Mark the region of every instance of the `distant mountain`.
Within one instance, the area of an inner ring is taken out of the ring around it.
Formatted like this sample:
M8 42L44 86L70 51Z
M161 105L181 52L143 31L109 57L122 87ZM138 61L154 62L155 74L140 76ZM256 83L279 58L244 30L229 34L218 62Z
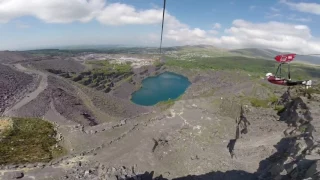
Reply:
M277 55L291 53L289 52L281 52L269 49L264 49L250 48L246 48L244 49L240 49L230 50L229 52L237 55L244 56L248 56L266 59L270 60L274 60L274 57ZM320 65L320 56L315 56L301 55L297 55L295 61L300 62L315 64Z
M228 50L209 45L186 45L184 46L180 46L168 47L164 48L164 51L167 53L175 52L176 53L183 56L186 55L192 57L198 56L209 57L217 57L232 56L233 53L230 53Z
M320 65L320 56L309 56L301 55L297 55L296 59L299 61L306 62L313 64Z
M273 51L275 50L263 49L251 48L247 48L245 49L240 49L232 50L228 51L231 52L235 54L247 56L257 57L267 59L272 59L277 55L281 54L281 52Z
M185 46L180 46L166 47L170 49L171 48L173 48L177 50L190 49L203 49L212 50L223 51L227 51L227 50L220 48L210 45L183 45Z
M81 45L65 46L57 47L60 49L71 50L88 49L96 49L96 50L100 49L104 49L119 48L132 47L130 46L123 45L119 44L111 44L107 45Z

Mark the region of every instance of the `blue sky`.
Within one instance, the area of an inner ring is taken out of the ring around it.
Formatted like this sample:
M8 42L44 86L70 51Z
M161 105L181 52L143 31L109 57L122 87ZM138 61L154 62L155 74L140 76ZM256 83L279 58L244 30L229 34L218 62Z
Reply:
M0 0L0 50L14 50L40 48L55 46L99 44L120 44L150 46L158 46L160 37L162 0L53 0L35 0L31 3L24 0ZM223 48L241 48L252 47L267 48L286 51L295 51L299 53L320 53L320 24L320 2L313 0L230 0L221 1L215 0L167 0L167 6L164 42L165 46L182 45L208 44Z

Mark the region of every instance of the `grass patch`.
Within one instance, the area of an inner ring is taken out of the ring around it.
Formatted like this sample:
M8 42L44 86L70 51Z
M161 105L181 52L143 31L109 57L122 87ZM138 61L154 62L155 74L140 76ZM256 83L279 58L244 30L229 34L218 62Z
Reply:
M285 108L283 105L278 105L274 107L274 110L276 110L278 114L284 112Z
M306 133L307 127L309 126L305 125L300 125L302 126L299 126L298 130L302 133Z
M160 107L162 111L163 110L167 109L173 106L177 100L181 99L181 96L177 97L179 98L174 99L170 99L166 101L162 101L156 104L156 106Z
M266 83L260 83L261 85L262 86L268 89L271 89L270 85Z
M12 128L12 119L10 118L0 118L0 140L1 138L1 134L2 134L8 130L8 129Z
M320 94L320 85L316 86L315 86L308 89L305 89L306 93L311 94Z
M221 115L234 119L238 117L239 117L241 107L242 103L240 98L239 100L236 96L231 96L229 97L223 97L225 98L221 99L220 98L221 102L219 106L220 111Z
M315 85L317 86L313 86L308 89L303 88L305 87L297 88L298 95L301 96L307 96L309 100L311 97L312 99L312 96L317 94L320 95L320 85Z
M51 149L52 159L58 158L63 156L67 154L68 152L66 149L60 146L55 146L57 147L54 147Z
M12 118L13 123L12 127L6 130L3 134L4 137L0 140L0 164L13 164L26 163L43 162L47 162L56 157L66 152L62 147L57 145L57 140L55 139L56 133L53 124L43 120L36 118Z
M249 98L249 100L252 106L255 107L259 107L266 108L270 107L270 105L276 102L277 102L278 98L275 96L273 95L268 98L266 99L260 99L253 97Z
M278 97L274 95L271 95L268 99L271 104L272 102L272 104L277 102L278 101Z
M267 100L255 98L250 98L250 102L253 107L259 107L268 108L269 106L269 101Z
M120 64L114 63L109 63L111 62L107 60L104 60L100 61L90 61L86 63L92 65L93 69L93 74L101 74L108 75L114 73L122 74L126 73L130 73L131 71L131 66L130 62Z
M131 82L132 81L133 75L128 75L128 76L121 80L117 83L115 85L113 88L118 88L122 83L127 82Z
M159 106L165 106L172 107L170 106L174 105L175 101L174 99L170 99L166 101L162 101L156 104Z
M218 108L222 103L222 99L218 98L215 99L211 101L213 102L211 102L214 108Z
M210 97L214 95L215 94L215 90L211 89L213 90L209 90L199 95L199 97Z
M155 60L157 61L154 61L153 65L158 68L164 65L164 63L163 63L159 60Z

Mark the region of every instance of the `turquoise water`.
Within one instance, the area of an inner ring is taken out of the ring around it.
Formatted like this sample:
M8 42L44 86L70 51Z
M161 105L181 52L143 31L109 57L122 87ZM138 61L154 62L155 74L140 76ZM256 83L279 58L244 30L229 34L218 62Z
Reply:
M166 100L178 98L181 94L182 95L189 86L191 84L187 78L181 75L174 73L170 72L166 72L154 77L152 77L146 78L146 79L142 81L142 88L132 94L132 96L131 100L136 104L142 105L145 106L151 106L156 104L161 101L166 101Z

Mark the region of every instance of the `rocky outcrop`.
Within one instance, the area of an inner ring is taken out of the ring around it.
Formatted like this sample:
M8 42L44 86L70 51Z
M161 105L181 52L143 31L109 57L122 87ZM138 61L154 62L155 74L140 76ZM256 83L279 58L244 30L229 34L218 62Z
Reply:
M305 103L306 99L298 97L290 100L286 103L283 111L279 115L279 120L288 124L288 128L284 130L285 137L278 142L275 146L276 152L264 160L260 162L258 169L255 173L250 173L242 171L211 172L203 175L196 175L177 178L178 179L216 179L220 180L229 179L250 179L273 180L303 180L320 179L320 163L319 158L320 148L313 133L315 131L314 124L317 120L311 115L310 107ZM161 177L148 177L144 176L143 171L138 172L136 167L129 168L125 167L121 167L117 168L113 167L106 168L106 166L100 164L94 167L82 165L81 167L74 167L68 174L68 178L89 179L101 178L110 179L165 179ZM236 134L246 134L246 128L249 123L246 119L242 110L240 117L237 122L239 126L237 129ZM156 152L159 147L168 143L166 139L161 138L159 139L154 139L154 143L153 152ZM191 160L199 159L197 155L191 157Z
M286 122L289 126L298 127L304 124L307 124L311 122L312 120L311 114L308 107L307 106L300 97L294 99L285 105L285 109L280 113L279 112L280 117L280 121L282 121Z
M136 166L133 166L129 168L124 166L120 167L108 167L102 164L98 163L92 167L90 167L86 164L81 164L80 162L80 164L69 171L67 175L63 178L61 179L82 179L86 180L97 179L102 179L119 180L130 179L134 177L136 178L140 175L136 173Z
M4 178L7 180L22 179L24 176L24 172L20 171L16 171L14 172L8 172L4 173Z
M285 136L275 147L278 151L260 163L260 166L257 172L259 179L291 180L292 179L300 180L305 179L320 179L319 163L318 159L320 159L318 143L314 140L313 133L315 129L313 126L313 120L309 108L302 98L299 97L292 100L286 104L284 110L279 114L280 120L288 124L288 128L284 132Z
M30 91L36 87L37 81L37 76L35 75L27 74L16 70L9 66L4 65L0 64L0 114L4 112L6 108L10 107Z
M275 105L285 105L291 101L292 99L289 87L286 92L282 94L276 103L273 104Z

